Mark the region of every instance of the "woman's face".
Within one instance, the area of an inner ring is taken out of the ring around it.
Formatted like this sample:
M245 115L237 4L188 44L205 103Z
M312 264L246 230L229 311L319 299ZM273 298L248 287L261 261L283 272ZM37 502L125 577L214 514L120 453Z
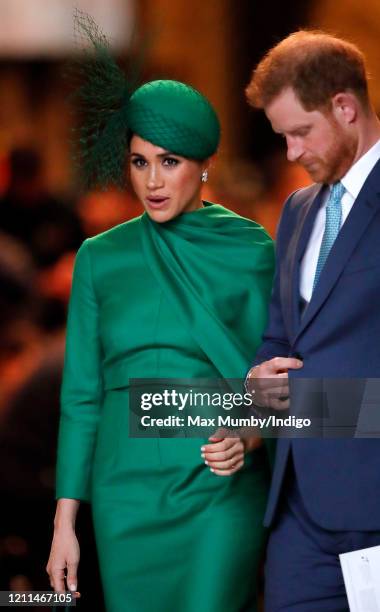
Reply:
M168 221L180 214L192 211L202 207L201 196L201 175L208 165L208 160L201 162L185 158L174 154L135 135L131 138L130 149L130 176L133 188L137 196L143 205L148 215L155 221L160 223Z

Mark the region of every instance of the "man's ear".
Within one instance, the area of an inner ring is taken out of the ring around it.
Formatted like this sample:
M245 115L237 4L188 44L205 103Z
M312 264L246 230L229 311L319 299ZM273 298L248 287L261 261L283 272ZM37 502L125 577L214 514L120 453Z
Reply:
M347 125L354 123L357 118L359 110L359 102L357 98L353 93L349 92L340 92L335 95L331 100L331 105L332 111L334 115L338 122Z

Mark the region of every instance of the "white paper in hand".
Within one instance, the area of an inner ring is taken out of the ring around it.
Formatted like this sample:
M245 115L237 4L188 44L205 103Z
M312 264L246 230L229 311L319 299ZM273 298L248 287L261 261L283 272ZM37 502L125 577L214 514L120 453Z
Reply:
M368 548L346 553L339 555L349 604L350 612L380 612L380 546L376 546Z

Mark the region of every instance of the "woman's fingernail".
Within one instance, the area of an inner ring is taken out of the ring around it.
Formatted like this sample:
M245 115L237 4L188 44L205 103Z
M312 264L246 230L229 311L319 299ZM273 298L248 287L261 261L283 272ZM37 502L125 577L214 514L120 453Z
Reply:
M208 461L206 460L204 461L205 465L208 465Z
M205 454L203 453L201 453L202 460L203 459L205 458Z
M77 586L75 584L71 584L69 588L70 588L71 591L76 591Z
M201 452L204 452L205 451L205 447L203 445L201 448Z
M214 473L214 469L210 468L210 471Z

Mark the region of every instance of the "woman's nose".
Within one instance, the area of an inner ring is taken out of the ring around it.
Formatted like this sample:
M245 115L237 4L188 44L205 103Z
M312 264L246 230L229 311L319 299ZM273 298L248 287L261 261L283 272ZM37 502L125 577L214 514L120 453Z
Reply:
M155 189L163 186L163 179L160 170L157 166L152 165L149 170L147 185L148 189Z

